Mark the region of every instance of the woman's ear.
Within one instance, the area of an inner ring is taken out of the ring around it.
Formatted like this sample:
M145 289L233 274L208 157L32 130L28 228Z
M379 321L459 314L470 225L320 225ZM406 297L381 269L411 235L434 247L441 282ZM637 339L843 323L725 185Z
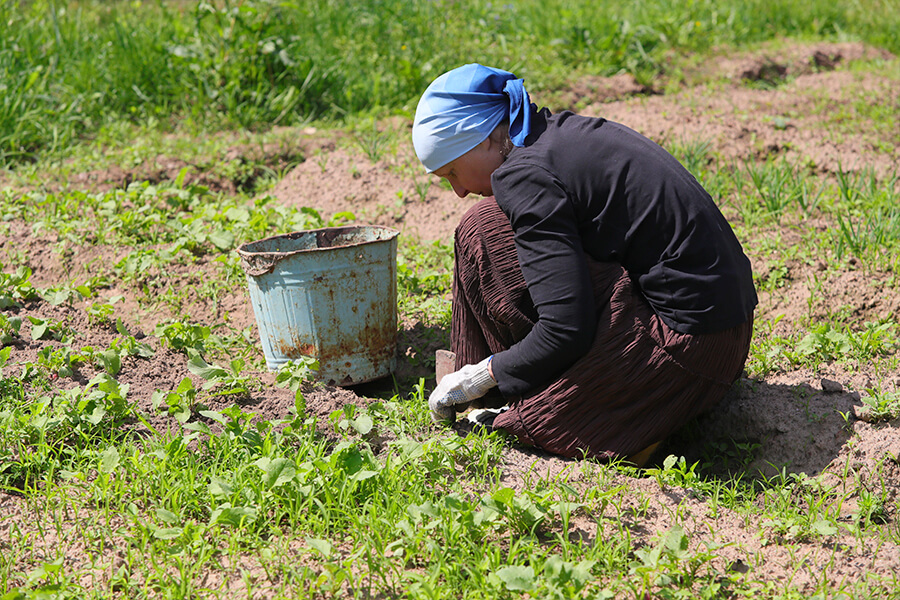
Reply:
M509 138L508 131L508 123L500 123L492 132L487 139L491 142L486 149L492 152L498 152L505 157L509 154L512 148L512 143Z

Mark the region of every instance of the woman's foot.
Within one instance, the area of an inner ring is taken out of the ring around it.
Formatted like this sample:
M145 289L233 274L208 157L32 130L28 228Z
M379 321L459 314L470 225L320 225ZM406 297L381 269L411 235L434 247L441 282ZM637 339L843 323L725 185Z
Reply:
M467 415L467 420L476 425L493 429L493 422L497 416L509 408L505 406L498 409L484 408L471 410Z

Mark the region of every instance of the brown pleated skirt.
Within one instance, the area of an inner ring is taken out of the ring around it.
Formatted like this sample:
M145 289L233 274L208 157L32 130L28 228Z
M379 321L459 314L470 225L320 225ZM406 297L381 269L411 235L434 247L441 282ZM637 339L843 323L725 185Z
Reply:
M521 441L566 457L614 458L630 456L662 440L696 416L717 404L741 373L748 354L752 331L752 320L724 332L702 335L679 334L664 324L647 303L621 265L590 261L598 321L593 347L556 380L520 398L505 398L510 408L496 418L493 425L517 436ZM492 197L479 202L466 213L456 231L451 343L458 368L504 350L525 337L538 318L519 267L510 224Z

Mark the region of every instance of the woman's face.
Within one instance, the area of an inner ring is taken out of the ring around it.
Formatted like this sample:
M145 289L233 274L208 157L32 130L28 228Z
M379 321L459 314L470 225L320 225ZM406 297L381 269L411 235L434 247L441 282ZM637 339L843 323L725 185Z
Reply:
M472 193L487 197L493 195L491 179L492 173L505 161L497 145L489 137L474 148L461 156L433 172L434 174L447 180L451 185L455 193L462 198Z

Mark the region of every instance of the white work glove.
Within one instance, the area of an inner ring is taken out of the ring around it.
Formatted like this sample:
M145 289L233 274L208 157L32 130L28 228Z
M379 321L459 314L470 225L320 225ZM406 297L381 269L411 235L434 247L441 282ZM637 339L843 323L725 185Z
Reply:
M443 377L429 397L429 407L432 412L432 418L435 423L454 421L456 414L454 406L468 403L485 395L489 390L497 385L496 381L492 378L488 369L488 364L492 357L488 358L475 365L467 365L456 371L448 374Z

